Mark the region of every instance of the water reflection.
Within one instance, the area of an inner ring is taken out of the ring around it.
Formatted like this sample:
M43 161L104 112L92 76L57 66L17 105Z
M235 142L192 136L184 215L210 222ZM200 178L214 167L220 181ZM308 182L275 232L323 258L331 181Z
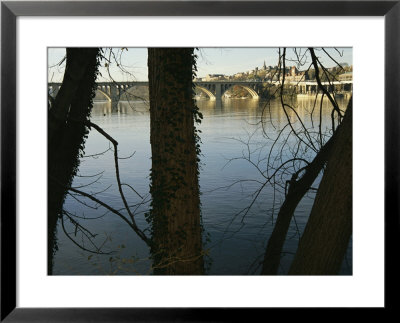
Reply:
M240 211L250 204L262 178L257 170L247 161L239 158L250 149L261 162L259 167L263 167L262 160L272 143L267 140L262 130L273 139L284 127L289 117L298 128L298 116L302 119L309 130L315 128L322 119L323 131L329 132L331 123L329 106L326 101L321 105L310 98L299 98L294 102L295 110L287 109L285 114L277 100L266 106L266 102L249 99L234 99L218 101L200 100L197 103L204 118L199 128L202 132L202 148L200 182L203 225L210 242L206 244L210 258L208 275L229 275L258 274L260 270L259 263L265 251L265 245L272 230L279 205L283 198L282 192L276 192L270 187L266 187L245 217ZM109 262L109 257L98 256L88 259L89 255L73 246L58 230L59 250L55 256L54 274L149 274L151 263L147 246L119 219L107 214L101 218L85 223L91 231L99 233L99 238L112 237L105 244L106 251L117 250L116 261ZM135 151L133 158L121 160L120 168L121 177L143 196L148 196L149 186L148 176L151 165L148 104L140 101L119 102L117 111L113 112L109 102L96 102L91 115L93 120L118 141L120 156L129 156ZM101 180L90 187L93 192L102 191L105 187L112 186L97 196L105 199L116 208L124 207L118 197L111 152L96 158L83 158L79 171L82 176L103 172ZM290 227L282 258L280 273L286 272L297 247L298 239L303 229L315 196L311 192L301 203L295 212L295 219ZM91 132L86 144L86 156L107 150L109 144L95 132ZM63 207L70 211L90 217L99 217L99 211L85 208L71 198L67 198ZM149 204L144 203L137 208L137 223L142 229L147 227L144 214ZM351 247L348 253L348 265L344 265L342 273L351 273ZM89 183L81 177L76 177L73 184L77 186ZM130 205L138 204L138 199L131 193L128 201ZM340 106L343 110L348 102L339 100ZM122 266L122 262L130 264L129 268Z
M223 115L227 114L232 115L236 113L249 115L253 110L255 114L259 105L259 101L250 99L246 100L246 104L244 104L244 100L238 99L228 99L212 101L207 99L199 100L198 99L197 104L203 115L208 116L214 116Z

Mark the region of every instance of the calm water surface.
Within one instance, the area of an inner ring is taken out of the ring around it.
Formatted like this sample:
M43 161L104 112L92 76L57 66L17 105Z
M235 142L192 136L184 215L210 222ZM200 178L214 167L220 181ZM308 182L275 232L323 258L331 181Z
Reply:
M202 149L200 181L202 212L205 246L210 251L207 260L207 273L211 275L232 275L259 274L266 244L271 233L283 197L281 188L274 192L272 186L265 186L246 215L242 211L251 204L264 179L256 167L241 157L250 155L253 162L261 171L265 170L267 154L273 142L270 138L274 139L281 130L285 133L286 117L277 102L273 102L270 109L264 110L265 102L249 99L230 99L218 103L206 100L198 101L198 105L204 116L203 122L198 127L201 131ZM102 251L114 251L113 255L92 255L78 248L67 238L59 225L57 232L58 248L54 260L54 275L150 274L149 249L120 218L99 208L89 208L84 204L91 204L80 197L68 196L63 208L84 219L79 219L91 233L97 234L94 240L98 245L103 245ZM150 127L148 106L141 102L119 102L119 112L111 112L111 104L107 102L96 102L92 114L92 120L119 142L119 157L130 157L119 161L122 182L129 184L144 198L146 203L138 204L143 200L128 188L124 191L133 210L136 210L138 226L143 229L149 227L143 216L149 205L149 171L151 167ZM113 153L107 140L93 129L86 142L85 155L82 159L79 173L72 186L91 193L118 210L124 208L116 184ZM312 206L314 194L310 193L297 208L288 233L281 262L280 274L286 273L297 247L299 237L304 227ZM296 111L308 128L315 127L320 118L316 108L313 119L308 118L314 104L312 99L298 98ZM351 243L342 268L341 274L352 274L352 254ZM324 131L330 127L330 116L326 107L321 116ZM270 122L265 124L263 136L260 121L263 114ZM283 160L290 157L289 150L282 150ZM66 225L66 230L73 233L75 227ZM342 99L340 103L343 109L347 103ZM86 241L84 245L91 249L90 243ZM303 151L305 155L312 156L311 152ZM289 117L295 119L293 112Z

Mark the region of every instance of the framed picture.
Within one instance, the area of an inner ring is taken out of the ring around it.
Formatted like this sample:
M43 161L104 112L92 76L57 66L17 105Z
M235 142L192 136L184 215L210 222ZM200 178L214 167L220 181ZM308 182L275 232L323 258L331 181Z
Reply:
M44 2L3 1L1 7L1 157L1 320L12 322L36 320L61 322L108 321L234 321L241 314L274 308L357 307L392 308L389 280L396 281L390 271L398 229L398 159L400 2L396 1L159 1ZM167 103L169 79L174 89L182 87L182 98ZM321 248L332 235L335 243L327 258ZM157 112L164 103L171 109L167 115ZM193 109L179 111L182 101ZM82 116L82 106L91 106Z

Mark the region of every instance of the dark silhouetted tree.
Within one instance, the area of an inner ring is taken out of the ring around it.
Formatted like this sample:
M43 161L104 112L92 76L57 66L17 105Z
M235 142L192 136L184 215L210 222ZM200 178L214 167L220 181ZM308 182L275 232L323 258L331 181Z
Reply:
M290 224L296 209L302 199L310 190L317 179L318 175L322 173L333 152L334 145L337 140L338 134L337 129L343 118L343 112L339 107L334 94L331 90L334 81L336 81L336 76L326 69L317 56L314 47L298 51L294 49L298 65L305 65L308 57L312 58L306 73L313 67L317 88L316 99L310 113L310 117L313 125L313 114L316 109L317 98L320 94L319 122L316 132L313 128L307 128L304 122L297 112L294 103L293 97L296 93L285 85L286 58L286 48L279 51L278 78L280 82L278 89L281 106L287 121L286 127L290 130L290 135L295 139L295 143L292 147L286 146L286 150L292 153L292 157L278 158L281 163L273 168L273 175L267 178L269 182L276 179L278 173L288 180L284 183L279 183L285 190L284 201L280 208L272 233L269 238L263 260L261 273L265 275L274 275L278 273L282 251ZM331 134L322 133L322 105L324 98L329 102L331 113ZM323 47L320 50L336 63L336 62ZM312 151L314 156L312 159L307 156L306 151ZM281 156L286 144L287 138L281 150ZM351 137L351 132L347 134ZM337 186L335 189L341 190Z
M56 247L55 236L57 221L60 215L67 190L71 183L79 165L79 153L83 150L85 139L89 131L85 123L88 119L91 112L99 61L99 48L66 48L66 67L61 87L55 99L50 99L50 104L48 116L48 274L52 273L52 258Z
M312 210L303 234L300 240L299 246L293 262L289 271L290 275L333 275L338 274L346 252L352 232L352 107L350 102L343 120L336 133L337 137L333 145L332 152L330 156L314 202Z

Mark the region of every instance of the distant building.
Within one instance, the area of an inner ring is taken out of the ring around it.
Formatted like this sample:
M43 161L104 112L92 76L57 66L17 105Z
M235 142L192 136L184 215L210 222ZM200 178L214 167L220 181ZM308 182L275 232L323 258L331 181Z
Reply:
M290 76L294 76L293 77L297 75L298 74L298 70L297 70L296 66L292 66L290 69Z
M240 72L235 74L234 73L234 78L240 78L244 76L246 74L242 72Z
M305 72L299 72L295 65L286 69L285 78L288 81L293 81L297 82L303 80L305 80Z
M223 74L207 74L205 80L206 81L212 81L225 79L225 75Z
M352 74L352 72L347 72L342 74L341 73L338 77L340 82L341 81L351 81L353 79Z
M306 77L305 72L299 72L297 75L293 76L293 81L297 82L301 81L305 81L306 79Z

